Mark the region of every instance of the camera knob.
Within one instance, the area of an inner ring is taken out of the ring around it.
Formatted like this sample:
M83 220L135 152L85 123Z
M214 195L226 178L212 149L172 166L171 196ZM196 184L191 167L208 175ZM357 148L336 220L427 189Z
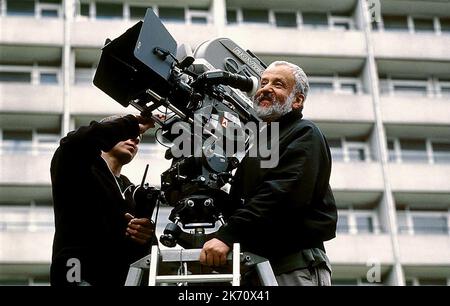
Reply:
M213 200L211 199L206 199L204 202L204 206L207 207L212 205L213 204Z

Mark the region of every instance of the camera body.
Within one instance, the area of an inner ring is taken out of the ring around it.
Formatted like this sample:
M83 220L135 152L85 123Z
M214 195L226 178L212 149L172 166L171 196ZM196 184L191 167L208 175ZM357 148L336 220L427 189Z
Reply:
M163 137L174 144L166 153L166 158L172 160L171 167L161 174L161 189L157 196L155 190L150 190L151 196L139 196L135 199L153 201L162 200L174 208L169 218L176 225L180 224L185 228L212 228L217 220L225 222L223 211L227 211L227 194L223 189L224 185L231 182L234 170L242 159L249 148L249 140L252 135L245 127L247 123L260 121L253 108L251 97L255 92L265 65L249 51L245 51L228 38L215 39L201 43L191 55L190 48L183 45L179 46L152 10L148 8L144 21L140 21L116 39L107 41L103 48L99 64L94 77L94 84L126 108L129 104L140 111L142 116L151 116L161 127ZM162 106L171 113L162 120L151 113Z

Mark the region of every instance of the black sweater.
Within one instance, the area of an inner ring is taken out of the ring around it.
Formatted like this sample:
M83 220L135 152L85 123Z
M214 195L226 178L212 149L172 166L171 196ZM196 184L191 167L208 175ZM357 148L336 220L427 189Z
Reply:
M216 234L219 239L230 245L234 242L239 242L244 250L249 251L274 261L304 249L317 248L324 250L323 242L335 237L337 214L335 202L329 183L331 168L331 156L328 144L318 127L308 120L303 120L300 111L293 111L280 118L279 125L279 164L273 168L260 168L260 159L246 157L237 170L231 192L232 203L243 203L232 214L228 219L227 225L221 227Z
M51 285L75 285L67 282L66 275L73 265L66 266L68 259L75 258L79 260L81 265L81 279L93 285L123 285L129 268L129 264L149 253L149 245L143 246L137 244L125 236L127 222L124 215L127 211L134 215L134 205L131 195L134 187L125 176L121 176L122 181L129 186L123 196L114 177L101 155L101 150L108 151L120 141L137 137L139 133L139 125L137 120L132 114L122 118L104 123L93 122L88 126L82 127L63 138L53 157L51 164L51 174L55 221L55 230L51 270ZM76 275L72 269L69 273L72 277Z

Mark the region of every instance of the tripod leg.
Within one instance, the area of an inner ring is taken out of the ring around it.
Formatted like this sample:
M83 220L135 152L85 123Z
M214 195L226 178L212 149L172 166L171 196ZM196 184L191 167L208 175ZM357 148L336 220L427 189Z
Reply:
M140 282L141 284L142 276L143 272L142 269L134 267L130 267L129 271L128 272L125 284L125 286L139 286Z
M160 255L158 246L157 245L153 245L151 251L150 267L149 272L149 277L148 286L156 286L156 279L158 270L158 266L159 256Z
M256 265L256 269L260 280L262 285L265 286L278 286L278 283L276 279L270 264L269 261L264 261L257 264Z
M233 259L232 257L233 264L232 262L233 268L233 275L232 286L239 286L240 284L240 244L238 243L234 243L233 246Z

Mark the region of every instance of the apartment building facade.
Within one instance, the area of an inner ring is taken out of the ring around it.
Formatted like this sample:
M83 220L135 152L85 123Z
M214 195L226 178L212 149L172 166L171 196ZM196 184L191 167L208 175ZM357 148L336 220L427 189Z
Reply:
M286 60L300 65L309 77L311 90L305 104L304 116L316 122L329 140L333 157L331 184L338 204L339 216L337 237L325 244L333 267L333 284L338 285L450 285L450 279L450 24L450 1L283 0L277 1L211 0L93 1L63 0L0 0L0 284L47 284L54 228L49 169L51 157L61 137L71 130L110 114L136 112L132 107L124 108L91 84L105 38L115 38L143 18L147 8L152 8L179 44L184 43L194 48L201 42L218 37L228 37L245 49L249 49L267 63L277 60ZM150 163L149 182L159 186L159 175L170 163L163 158L165 150L150 132L146 137L135 162L123 171L132 181L139 182L146 164ZM158 219L159 232L164 227L170 210L166 208Z

